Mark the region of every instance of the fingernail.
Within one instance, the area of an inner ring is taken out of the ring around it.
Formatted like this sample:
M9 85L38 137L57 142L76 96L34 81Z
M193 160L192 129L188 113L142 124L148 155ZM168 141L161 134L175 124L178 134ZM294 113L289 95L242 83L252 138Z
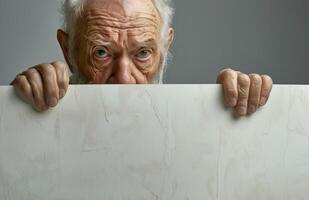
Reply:
M252 114L252 113L256 112L256 106L252 105L250 105L248 109L248 114Z
M247 108L243 106L238 107L236 108L236 112L240 115L246 115L247 113Z
M266 104L267 99L264 97L262 97L260 101L260 105L263 106Z
M60 99L61 97L62 99L65 95L65 90L64 89L60 89L59 92Z
M229 99L229 103L231 106L235 106L237 102L237 99L234 97L230 97Z
M55 107L56 106L58 102L57 98L56 98L52 97L54 98L49 98L47 102L48 106L53 107Z

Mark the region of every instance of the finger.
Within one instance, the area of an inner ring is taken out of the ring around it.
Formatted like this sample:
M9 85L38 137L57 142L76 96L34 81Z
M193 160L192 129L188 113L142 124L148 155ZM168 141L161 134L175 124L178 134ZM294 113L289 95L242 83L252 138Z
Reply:
M63 62L58 61L56 62L51 63L54 67L56 71L58 87L59 89L59 98L62 99L65 95L68 89L69 83L69 77L67 69L67 65Z
M42 79L40 74L36 69L32 68L23 73L26 77L31 87L32 91L33 100L33 104L32 104L35 109L39 111L43 111L47 109L48 108L45 102L44 96L43 85Z
M237 72L233 70L229 69L224 69L226 70L221 71L216 82L223 85L224 92L224 96L226 104L231 107L235 107L237 103L238 94L237 81Z
M250 79L248 75L242 73L238 73L238 100L237 105L235 110L238 115L241 116L246 115L247 113L248 100L249 96L250 83Z
M250 84L249 101L248 110L248 114L252 114L252 113L256 112L257 109L259 105L260 99L261 90L262 84L262 79L260 75L256 74L251 74L249 75L250 79Z
M34 103L32 91L30 84L27 79L25 75L18 75L12 83L18 96L24 101L29 104L33 105Z
M57 80L57 76L55 68L50 64L42 64L36 67L35 67L40 73L42 78L44 91L44 94L46 102L49 107L54 107L58 104L59 98L59 90Z
M261 92L260 101L259 105L262 106L264 106L266 103L268 101L271 90L272 90L273 82L272 78L267 75L263 75L261 76L262 80L262 87Z

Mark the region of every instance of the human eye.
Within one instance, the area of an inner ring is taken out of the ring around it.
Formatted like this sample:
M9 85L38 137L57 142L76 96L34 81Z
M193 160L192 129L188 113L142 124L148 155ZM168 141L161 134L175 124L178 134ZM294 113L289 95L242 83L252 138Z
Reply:
M136 57L138 60L144 62L142 61L146 61L150 59L152 55L152 50L147 48L142 48L141 51L140 49L136 55Z
M108 57L109 55L108 51L103 47L99 47L95 49L94 52L94 56L99 59L104 59Z

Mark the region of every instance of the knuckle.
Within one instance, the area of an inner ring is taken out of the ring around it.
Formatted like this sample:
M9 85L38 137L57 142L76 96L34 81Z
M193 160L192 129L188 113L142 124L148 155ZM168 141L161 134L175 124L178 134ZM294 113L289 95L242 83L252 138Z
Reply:
M25 81L25 76L23 75L17 75L14 81L15 84L18 85L22 85Z
M20 75L18 76L17 76L15 80L16 80L14 86L20 90L20 92L22 92L24 94L29 92L30 90L30 88L27 82L27 80L25 76Z
M47 65L44 63L37 65L33 67L35 69L39 71L43 71L42 70L44 67L45 66Z
M225 69L224 69L220 72L218 78L220 79L218 79L220 83L223 83L232 79L233 80L237 81L237 73L233 70L229 68Z
M64 62L60 61L55 61L51 63L51 65L55 66L59 66L62 67L66 64Z
M34 70L34 68L30 68L28 69L23 73L28 74L34 73L35 68Z
M233 81L237 81L237 75L235 71L227 69L228 70L224 71L221 75L221 77L223 81L224 82L232 80Z
M251 74L249 75L251 83L252 84L257 85L261 85L262 81L262 79L260 75L256 74Z
M221 71L223 73L229 73L233 71L231 68L226 68Z
M272 78L268 75L262 75L261 77L263 81L273 84L273 82Z
M34 72L34 69L32 68L29 69L23 72L23 76L24 75L27 77L31 77Z
M27 77L32 78L37 77L38 73L39 74L37 70L33 68L31 68L27 70L26 73Z
M65 71L66 67L66 64L64 62L60 61L54 61L56 62L52 62L51 64L56 70Z
M240 86L245 87L249 87L250 85L250 79L248 75L242 73L238 75L238 81Z
M40 72L45 76L48 75L46 76L53 74L54 72L54 67L50 64L42 64L37 67Z
M233 70L229 68L222 70L221 73L223 76L230 76L233 72L234 74L234 70Z

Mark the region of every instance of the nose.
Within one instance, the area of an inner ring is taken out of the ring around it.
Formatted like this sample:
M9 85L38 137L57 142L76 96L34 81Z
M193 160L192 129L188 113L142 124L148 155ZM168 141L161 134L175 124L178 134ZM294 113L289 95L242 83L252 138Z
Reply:
M113 72L112 76L109 79L108 83L111 84L136 84L136 82L133 76L132 75L131 62L129 57L124 55L125 56L122 56L116 60L115 61Z

